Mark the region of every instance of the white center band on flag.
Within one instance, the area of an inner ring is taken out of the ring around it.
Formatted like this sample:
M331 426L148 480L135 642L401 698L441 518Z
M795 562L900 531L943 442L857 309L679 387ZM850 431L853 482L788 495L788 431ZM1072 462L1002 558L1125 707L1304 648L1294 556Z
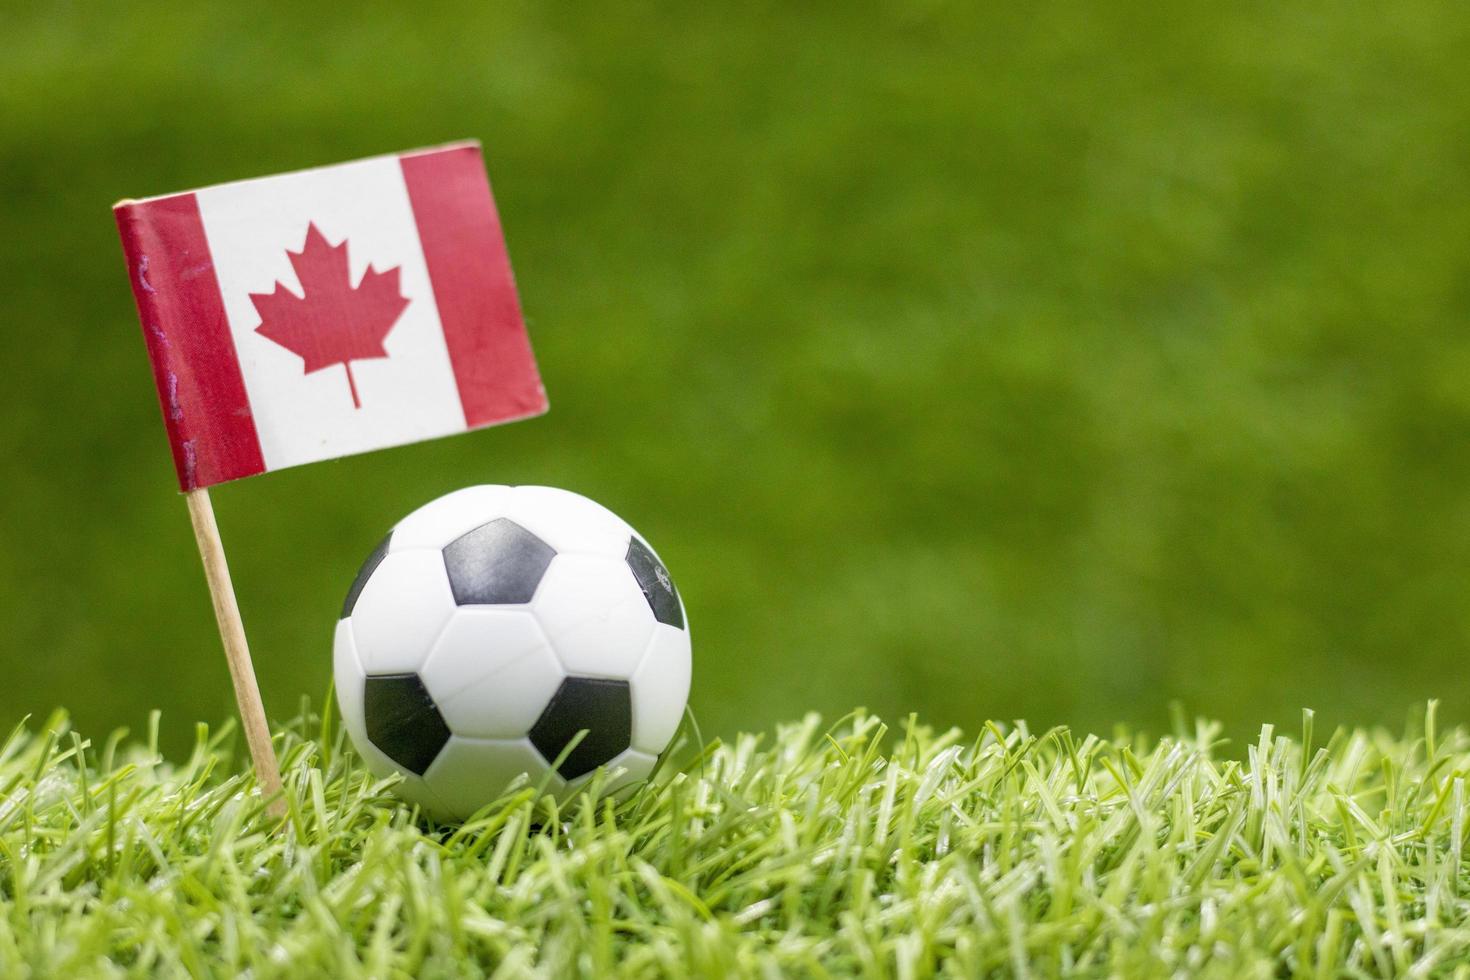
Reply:
M196 194L267 470L275 469L463 431L466 424L402 172L397 158L380 158L329 168L208 188ZM398 268L401 293L409 302L384 339L389 357L352 362L352 367L362 406L355 408L343 367L303 374L302 357L256 332L262 321L250 294L271 292L278 281L298 296L303 291L286 253L302 250L308 226L308 217L332 245L346 241L351 283L359 283L370 264L379 271ZM374 202L371 211L362 208L364 199Z

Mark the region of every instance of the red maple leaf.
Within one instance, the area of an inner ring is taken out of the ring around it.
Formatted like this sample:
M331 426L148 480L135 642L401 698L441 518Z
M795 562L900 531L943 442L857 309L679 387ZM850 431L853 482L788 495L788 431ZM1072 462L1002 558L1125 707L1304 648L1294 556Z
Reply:
M303 358L305 374L340 364L345 368L354 406L361 407L350 361L388 357L383 341L410 301L400 294L398 266L379 273L370 265L356 287L350 283L347 240L331 245L313 223L309 223L302 251L286 251L301 285L302 295L298 296L278 281L271 293L253 293L249 295L262 321L255 331Z

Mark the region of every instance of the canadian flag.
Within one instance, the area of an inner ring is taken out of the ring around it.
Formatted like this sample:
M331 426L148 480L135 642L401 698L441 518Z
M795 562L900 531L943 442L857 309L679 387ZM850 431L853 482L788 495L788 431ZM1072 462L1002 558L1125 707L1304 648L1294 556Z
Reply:
M118 204L115 211L181 486L186 491L266 471L431 438L543 413L548 404L528 341L500 226L478 143L462 143Z

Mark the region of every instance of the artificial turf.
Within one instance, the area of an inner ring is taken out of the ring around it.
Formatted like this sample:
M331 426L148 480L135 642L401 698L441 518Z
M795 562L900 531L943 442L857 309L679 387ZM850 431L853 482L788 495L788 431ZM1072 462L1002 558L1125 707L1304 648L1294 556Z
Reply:
M11 976L685 976L1165 975L1310 976L1463 973L1470 969L1465 842L1470 736L1436 730L1433 705L1404 733L1348 729L1314 739L1310 712L1294 736L1265 730L1248 746L1225 745L1204 721L1159 738L1030 731L1023 723L937 733L911 721L892 730L859 712L829 727L813 716L770 733L703 745L687 733L648 786L619 802L581 797L561 808L522 785L458 828L428 825L363 768L331 720L309 715L277 731L291 816L283 823L268 818L230 728L199 730L193 755L177 765L159 758L156 732L91 741L71 731L63 714L13 731L0 754L0 975Z

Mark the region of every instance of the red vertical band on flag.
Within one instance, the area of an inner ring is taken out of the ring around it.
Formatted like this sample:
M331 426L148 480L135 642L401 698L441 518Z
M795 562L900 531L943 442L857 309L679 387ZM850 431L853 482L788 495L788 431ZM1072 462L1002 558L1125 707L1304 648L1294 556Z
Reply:
M186 491L265 471L265 465L197 203L192 193L118 205L115 212L181 488Z
M467 425L472 427L540 414L548 405L525 329L501 228L478 145L465 145L400 157L400 161Z

